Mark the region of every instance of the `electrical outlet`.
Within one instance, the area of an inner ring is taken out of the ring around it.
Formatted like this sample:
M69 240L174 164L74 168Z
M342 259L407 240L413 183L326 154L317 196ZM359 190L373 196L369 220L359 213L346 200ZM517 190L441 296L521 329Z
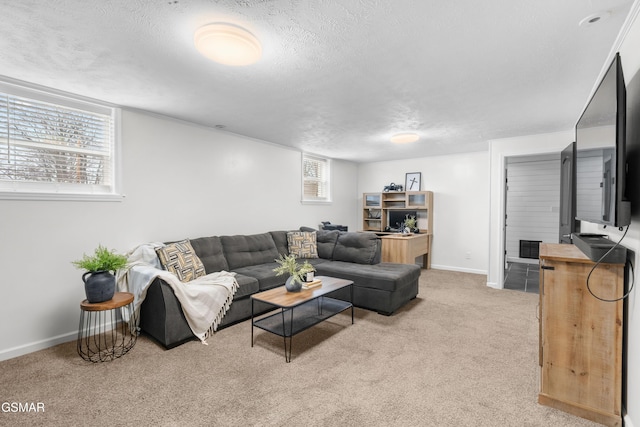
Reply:
M466 260L467 259L471 259L471 252L469 251L467 251L465 255Z

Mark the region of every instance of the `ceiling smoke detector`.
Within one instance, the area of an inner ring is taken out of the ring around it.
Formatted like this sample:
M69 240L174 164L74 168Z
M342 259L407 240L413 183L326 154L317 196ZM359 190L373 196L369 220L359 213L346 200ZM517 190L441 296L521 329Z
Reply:
M611 12L607 11L602 11L604 12L593 13L595 14L590 15L583 19L579 22L579 26L583 27L587 27L593 25L602 21L606 19L610 16Z
M251 32L237 25L228 23L211 23L201 27L195 32L194 39L195 46L202 55L214 61L225 65L236 66L247 66L255 63L262 57L262 48L260 42Z

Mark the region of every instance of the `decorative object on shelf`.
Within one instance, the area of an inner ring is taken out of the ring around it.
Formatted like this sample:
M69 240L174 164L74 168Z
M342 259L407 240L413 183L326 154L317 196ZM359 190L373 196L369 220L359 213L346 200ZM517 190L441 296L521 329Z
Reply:
M396 184L392 182L387 186L385 186L383 191L385 192L394 191L403 191L403 186L401 185Z
M421 172L414 172L410 173L406 173L405 184L406 191L421 191Z
M414 232L417 228L417 220L415 216L411 215L407 215L404 222L404 230L408 229L407 233Z
M278 275L289 274L289 278L285 281L285 287L288 292L300 292L302 288L303 284L306 280L307 274L315 271L315 269L307 260L301 265L297 262L296 257L292 254L285 256L280 253L280 257L274 261L279 264L279 267L274 268L273 271Z
M113 298L115 291L115 277L113 273L117 270L123 268L127 265L127 258L123 255L116 254L99 244L92 256L84 254L82 259L71 262L77 268L87 270L81 277L84 283L86 296L89 303L97 303L107 301Z

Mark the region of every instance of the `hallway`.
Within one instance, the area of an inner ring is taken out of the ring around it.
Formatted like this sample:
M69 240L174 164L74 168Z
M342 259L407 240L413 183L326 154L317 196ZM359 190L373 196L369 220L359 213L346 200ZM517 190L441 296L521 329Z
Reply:
M517 290L532 293L539 293L539 264L508 262L504 274L504 289Z

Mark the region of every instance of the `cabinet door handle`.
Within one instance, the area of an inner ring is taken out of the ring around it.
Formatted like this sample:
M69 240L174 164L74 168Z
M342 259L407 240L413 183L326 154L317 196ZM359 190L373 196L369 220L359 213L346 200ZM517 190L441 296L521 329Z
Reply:
M555 267L551 266L547 266L543 265L542 264L541 269L548 270L555 270Z

